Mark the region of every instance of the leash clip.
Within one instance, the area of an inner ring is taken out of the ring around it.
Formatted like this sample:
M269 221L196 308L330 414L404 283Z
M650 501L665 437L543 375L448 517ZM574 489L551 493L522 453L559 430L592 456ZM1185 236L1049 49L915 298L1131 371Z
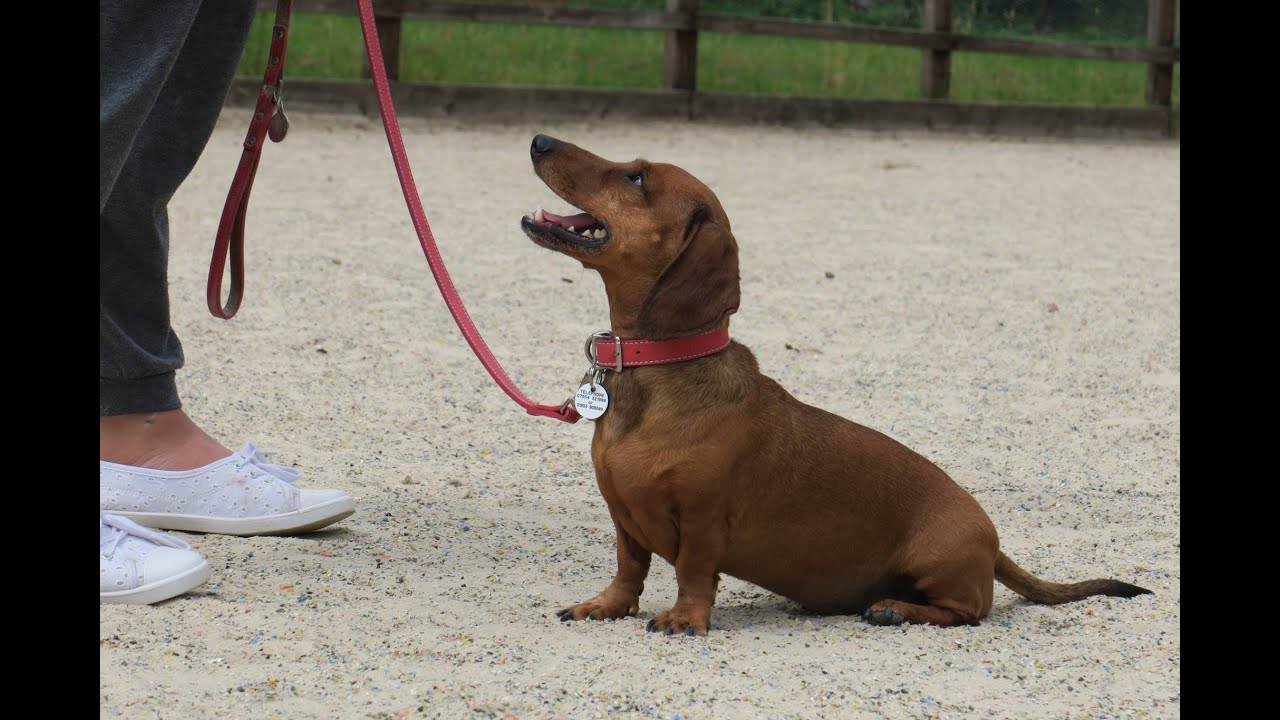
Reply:
M587 358L591 363L591 367L598 377L603 371L612 370L620 373L623 369L622 339L609 331L597 331L588 337L584 350ZM615 362L613 367L600 366L596 344L597 339L609 339L613 340L615 351Z
M575 396L570 396L558 407L558 414L562 416L567 416L569 407L575 407Z

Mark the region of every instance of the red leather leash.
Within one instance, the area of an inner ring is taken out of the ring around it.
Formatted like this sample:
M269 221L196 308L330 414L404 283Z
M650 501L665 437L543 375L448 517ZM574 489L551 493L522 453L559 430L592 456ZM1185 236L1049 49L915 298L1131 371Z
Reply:
M276 142L283 140L288 128L281 97L284 65L292 0L278 0L268 67L244 145L244 149L222 215L211 260L207 291L207 304L213 316L230 320L237 312L244 294L244 231L249 198L266 135ZM473 352L503 391L530 414L551 417L574 424L581 417L570 401L558 406L536 404L524 395L508 376L477 331L443 263L418 194L401 135L385 71L371 0L357 0L368 61L389 146L411 218L431 271L450 312ZM699 358L724 350L731 343L727 329L669 341L625 340L606 332L594 334L588 344L587 353L595 368L620 371L626 367L673 363ZM222 282L227 258L231 259L231 285L226 306L221 305Z
M371 0L358 0L362 30L378 104L396 170L411 218L430 268L450 312L469 345L487 371L507 395L530 414L551 417L571 423L576 423L580 416L569 401L561 405L540 405L527 398L509 378L478 332L452 282L436 245L418 194L403 142L386 75Z
M476 329L443 263L419 197L405 150L386 75L371 0L358 0L362 30L378 103L395 167L412 221L433 276L450 312L473 352L503 391L530 414L551 417L574 424L580 417L570 400L560 405L537 404L525 396L507 375ZM284 64L291 0L278 0L269 64L242 155L222 217L211 262L207 296L210 312L217 317L229 320L237 311L242 298L244 271L243 234L249 194L262 150L263 138L279 109L280 85ZM221 306L221 283L228 250L232 261L232 282L227 305ZM272 140L283 140L283 132L277 138L273 127Z
M292 0L278 0L267 69L264 75L263 84L243 146L243 150L221 218L215 241L207 286L207 302L210 312L216 317L229 320L235 315L242 301L244 282L244 230L250 194L268 130L274 142L282 141L287 131L287 119L284 115L281 94ZM231 262L231 284L226 305L222 306L221 295L225 264L229 254Z

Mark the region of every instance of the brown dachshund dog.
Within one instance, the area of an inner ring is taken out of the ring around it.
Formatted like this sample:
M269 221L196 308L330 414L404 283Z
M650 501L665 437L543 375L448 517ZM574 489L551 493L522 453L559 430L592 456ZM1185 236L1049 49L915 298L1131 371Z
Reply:
M992 608L993 578L1032 601L1051 605L1097 595L1131 597L1151 591L1109 578L1061 585L1031 576L1000 551L996 528L976 500L933 463L888 436L801 402L761 372L750 349L734 341L722 352L688 362L631 368L603 374L610 407L596 423L591 451L598 484L616 528L618 572L608 587L595 597L559 611L560 620L619 618L635 614L654 552L675 567L679 594L674 606L648 622L649 631L706 634L720 574L728 573L791 599L816 613L860 614L872 624L928 623L941 626L976 625ZM530 147L535 172L558 196L585 212L567 218L539 211L522 219L522 229L537 244L572 257L602 276L608 299L612 333L625 339L669 340L727 327L740 302L737 245L719 200L704 184L676 166L639 160L616 164L566 142L538 134Z

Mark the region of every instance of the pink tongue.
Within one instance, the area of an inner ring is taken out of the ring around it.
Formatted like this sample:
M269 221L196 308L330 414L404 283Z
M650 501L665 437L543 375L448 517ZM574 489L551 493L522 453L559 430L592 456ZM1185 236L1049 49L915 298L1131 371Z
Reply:
M543 215L544 219L557 224L567 229L572 226L576 229L581 229L589 227L597 222L595 217L587 213L563 217L544 210Z

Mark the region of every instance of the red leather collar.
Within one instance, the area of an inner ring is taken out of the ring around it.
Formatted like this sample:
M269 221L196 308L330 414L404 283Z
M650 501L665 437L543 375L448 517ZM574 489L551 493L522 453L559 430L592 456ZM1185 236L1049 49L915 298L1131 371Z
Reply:
M720 329L697 335L665 341L657 341L641 339L621 339L610 334L600 333L592 336L588 349L589 355L594 347L595 363L601 368L620 371L626 367L675 363L699 358L714 354L727 348L730 342L728 329ZM621 358L617 353L621 349Z

